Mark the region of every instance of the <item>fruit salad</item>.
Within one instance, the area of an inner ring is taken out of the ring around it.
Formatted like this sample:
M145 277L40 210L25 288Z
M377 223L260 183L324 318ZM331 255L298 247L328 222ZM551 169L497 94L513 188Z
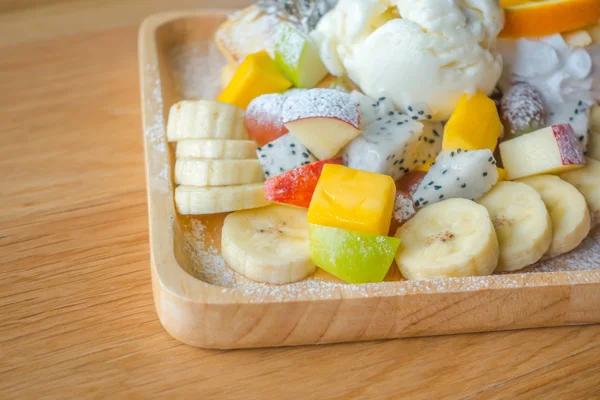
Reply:
M222 228L221 247L223 259L234 270L252 280L272 284L288 284L308 278L319 268L343 281L354 284L382 282L393 267L409 280L487 275L520 270L543 259L567 253L578 247L600 220L600 4L595 0L468 0L456 3L445 0L338 0L288 1L262 0L228 19L215 33L215 41L229 63L222 72L222 91L216 99L177 102L169 111L167 139L175 145L174 200L180 215L227 214Z

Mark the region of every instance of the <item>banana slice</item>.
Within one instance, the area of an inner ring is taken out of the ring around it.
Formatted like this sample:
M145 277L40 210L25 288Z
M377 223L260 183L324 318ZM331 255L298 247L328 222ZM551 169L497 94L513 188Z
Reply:
M244 111L236 106L229 104L220 102L204 100L198 101L182 101L173 105L170 110L168 119L167 132L167 137L170 142L188 139L232 139L245 140L249 139L245 126L244 119Z
M245 184L263 182L264 178L263 172L259 160L215 160L193 159L183 159L181 158L176 160L175 167L175 180L177 184L203 187L206 186L218 186L241 185Z
M600 223L600 162L590 158L586 158L587 163L585 167L580 169L561 174L560 177L574 186L582 193L588 205L592 221L592 227Z
M552 222L552 241L549 249L544 256L549 257L554 257L569 252L578 246L585 238L588 234L590 229L590 216L587 205L583 196L575 187L556 176L546 175L542 175L523 179L518 181L529 185L539 193L550 215Z
M262 183L235 186L215 187L180 186L175 189L175 200L179 213L183 215L194 215L211 214L263 207L270 204L265 197Z
M499 262L495 272L518 270L536 262L548 251L552 240L552 223L545 205L537 191L524 183L505 181L499 183L489 192L477 201L488 210L497 234L500 250Z
M232 269L255 281L276 284L282 284L300 281L315 272L316 266L311 262L309 254L309 243L307 213L306 209L276 205L253 210L239 211L226 216L222 230L222 256Z
M485 208L467 199L456 198L443 201L421 209L406 223L398 229L395 236L402 240L396 257L396 261L403 276L409 279L429 279L433 278L490 275L495 269L498 262L499 249L495 231L488 213Z
M228 140L209 139L205 140L185 140L177 142L176 153L176 158L223 159L221 160L233 159L257 159L256 151L257 147L255 142L251 140Z

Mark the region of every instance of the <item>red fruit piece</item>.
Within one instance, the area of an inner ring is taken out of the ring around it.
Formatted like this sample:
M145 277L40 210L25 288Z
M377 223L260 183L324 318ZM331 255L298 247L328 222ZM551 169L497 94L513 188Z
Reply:
M275 140L288 132L288 129L284 126L281 112L286 96L279 94L266 94L258 97L251 101L246 110L245 117L245 124L249 135L260 147Z
M392 216L392 220L390 226L389 235L394 236L398 228L412 217L416 213L416 209L413 202L412 195L406 192L397 189L395 200Z
M408 173L404 175L396 182L396 186L397 190L408 194L412 196L420 184L426 174L426 171L420 171L416 170Z
M308 164L268 179L264 182L264 189L267 200L272 202L295 206L299 207L308 208L324 165L327 164L343 164L342 158L332 158L334 159L323 160Z

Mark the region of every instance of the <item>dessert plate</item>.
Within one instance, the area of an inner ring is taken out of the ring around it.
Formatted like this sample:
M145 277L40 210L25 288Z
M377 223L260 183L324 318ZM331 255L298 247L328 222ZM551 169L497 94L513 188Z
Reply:
M226 267L219 253L220 230L225 214L188 218L176 214L173 196L173 150L166 141L165 124L169 107L177 101L202 95L217 83L214 74L221 66L210 50L211 36L227 16L221 11L163 13L149 17L140 28L139 54L150 231L151 272L155 305L161 322L169 334L186 344L210 348L241 348L377 340L406 337L596 323L600 321L600 230L596 229L578 249L566 255L532 266L519 273L477 277L419 281L403 281L395 265L383 283L355 285L344 284L321 271L307 280L295 284L279 286L251 282Z

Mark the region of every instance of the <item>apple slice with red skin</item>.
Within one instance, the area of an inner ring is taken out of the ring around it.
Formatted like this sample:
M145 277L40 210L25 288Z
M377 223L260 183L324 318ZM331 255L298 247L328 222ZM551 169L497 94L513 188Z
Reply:
M409 172L404 175L398 180L396 182L396 187L398 191L401 191L411 195L416 191L427 172L418 170L414 170Z
M344 146L361 133L361 116L358 103L353 97L346 93L332 89L321 89L317 88L304 91L296 95L288 97L284 104L282 114L284 126L293 134L318 158L322 160L334 157Z
M280 94L266 94L258 97L251 101L246 110L245 117L245 125L249 135L260 147L277 139L287 133L288 129L284 126L282 116L282 108L287 96Z
M323 160L302 166L268 179L264 182L264 188L266 199L272 202L300 207L304 208L308 208L324 165L327 164L343 164L342 158L332 158L334 159Z
M541 174L557 174L585 166L585 159L577 138L570 124L560 124L541 129L503 142L499 146L504 168L509 180L513 180Z

